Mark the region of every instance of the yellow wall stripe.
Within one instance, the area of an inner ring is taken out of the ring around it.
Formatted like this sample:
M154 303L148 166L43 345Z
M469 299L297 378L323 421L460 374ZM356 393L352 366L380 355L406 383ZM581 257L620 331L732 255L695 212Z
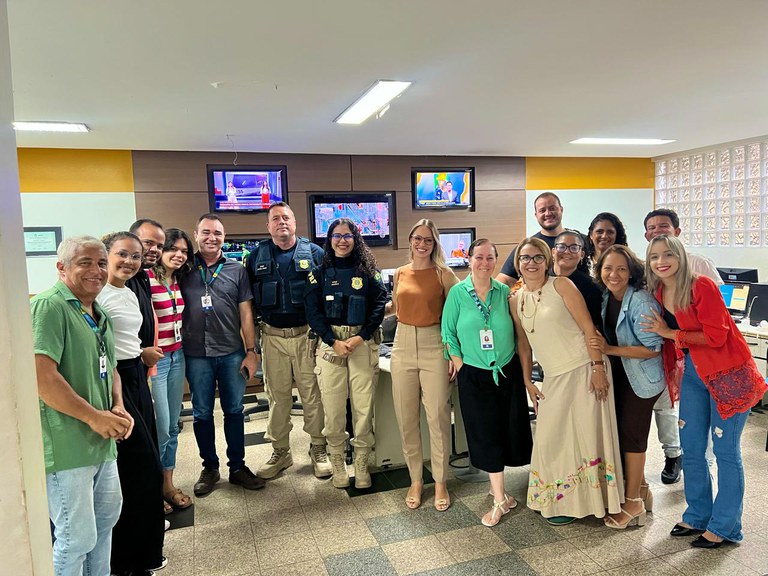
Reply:
M131 151L123 150L50 149L44 148L18 148L18 155L20 189L22 193L39 192L134 192L132 157Z
M530 190L564 189L611 189L634 188L654 188L654 165L651 159L637 158L562 158L528 157L526 161L526 188Z

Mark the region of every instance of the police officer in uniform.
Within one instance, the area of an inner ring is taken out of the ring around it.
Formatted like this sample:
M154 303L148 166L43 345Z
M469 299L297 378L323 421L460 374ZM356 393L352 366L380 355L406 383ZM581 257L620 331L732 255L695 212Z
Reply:
M304 310L304 290L310 270L322 262L323 250L305 238L297 237L295 216L286 202L279 202L271 205L267 213L267 227L272 239L263 241L249 254L246 265L254 296L254 314L260 327L265 388L268 394L270 407L266 438L272 442L273 453L267 462L258 468L257 477L270 479L293 464L289 441L291 428L292 389L295 381L303 407L304 431L311 436L310 456L315 476L319 478L331 476L332 470L326 451L326 441L323 433L324 415L320 392L315 374L314 348L310 349L309 329Z
M365 243L356 225L346 217L334 221L329 227L322 264L309 275L305 301L307 318L312 329L322 339L317 351L316 367L325 413L325 433L333 471L333 485L338 488L350 486L344 456L345 443L349 436L345 430L347 397L351 403L354 437L351 442L355 449L355 488L367 488L371 486L371 478L367 469L369 454L374 445L372 425L374 393L378 377L380 326L384 316L387 294L372 253Z

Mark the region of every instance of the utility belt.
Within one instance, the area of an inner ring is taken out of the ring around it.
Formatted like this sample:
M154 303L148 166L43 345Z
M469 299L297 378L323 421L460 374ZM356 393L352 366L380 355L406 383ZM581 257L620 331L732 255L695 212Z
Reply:
M331 328L338 339L346 339L358 334L362 328L362 326L355 326L339 325L341 326L331 325ZM378 327L374 332L371 339L377 345L382 343L383 339L383 333L381 327Z
M298 327L282 328L274 327L263 322L260 322L261 334L266 334L272 336L287 338L292 338L301 336L305 334L309 331L309 326L306 324Z

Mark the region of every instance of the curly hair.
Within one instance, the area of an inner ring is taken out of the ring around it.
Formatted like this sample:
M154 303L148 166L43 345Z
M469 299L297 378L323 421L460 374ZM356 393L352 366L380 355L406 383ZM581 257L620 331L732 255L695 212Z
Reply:
M601 221L609 221L616 231L616 239L614 244L628 246L626 231L624 226L620 219L615 214L608 212L601 212L593 218L589 226L587 236L587 245L585 248L588 260L594 260L596 253L596 248L591 237L595 226Z
M606 259L610 254L620 254L626 257L629 274L628 284L637 290L641 289L645 287L645 273L644 262L638 258L630 248L618 244L614 244L601 253L595 264L595 283L603 290L608 289L603 281L601 275L603 266Z
M127 231L119 231L106 234L107 235L102 236L101 241L104 245L108 253L111 249L114 243L120 240L128 239L135 240L140 246L140 251L143 251L143 245L141 240L134 233Z
M346 225L350 230L354 237L354 243L351 256L360 273L367 276L372 277L377 273L377 266L375 258L370 249L365 242L356 224L350 218L340 218L335 220L330 224L324 246L323 267L328 268L334 266L334 260L335 256L332 244L332 237L334 229L341 225Z

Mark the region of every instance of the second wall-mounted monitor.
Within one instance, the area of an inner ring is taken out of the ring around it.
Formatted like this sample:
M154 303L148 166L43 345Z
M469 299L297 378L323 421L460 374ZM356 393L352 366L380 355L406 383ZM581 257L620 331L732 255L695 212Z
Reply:
M353 221L358 228L366 243L370 246L384 246L392 244L391 231L395 213L394 193L367 193L363 194L345 193L309 194L309 203L310 226L312 241L322 246L326 240L329 227L337 218L348 218Z
M475 228L455 228L451 229L440 229L440 242L444 252L447 266L454 268L463 268L468 266L469 261L468 250L470 245L475 239Z
M758 283L758 269L736 268L729 268L717 267L717 270L724 282L729 283Z
M412 168L412 193L414 209L429 209L434 210L457 209L474 209L475 199L474 168Z
M222 213L250 213L266 211L272 203L283 201L287 201L287 171L285 166L255 166L207 165L208 181L209 205L211 212Z
M256 247L261 240L270 239L268 235L260 236L245 238L238 238L228 237L222 246L222 252L225 257L243 262L247 257Z

